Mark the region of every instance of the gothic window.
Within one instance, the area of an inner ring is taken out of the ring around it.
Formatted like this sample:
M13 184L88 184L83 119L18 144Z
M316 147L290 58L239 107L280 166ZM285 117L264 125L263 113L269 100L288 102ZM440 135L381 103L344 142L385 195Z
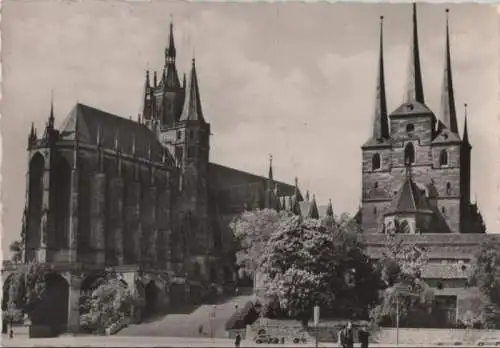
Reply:
M377 153L373 155L372 160L372 170L380 169L381 165L381 159L379 154Z
M446 184L446 192L448 195L451 194L451 185L448 181Z
M376 214L377 214L377 209L375 206L373 209L373 213Z
M177 131L177 140L180 140L181 138L181 131Z
M378 182L375 182L373 186L374 186L375 189L379 188L378 187Z
M442 214L445 216L446 214L446 208L443 206L441 209Z
M441 166L445 166L448 165L448 154L446 150L442 150L440 153L439 158L439 162Z
M415 161L415 149L413 143L412 144L411 142L407 144L405 148L404 153L405 164L413 164Z

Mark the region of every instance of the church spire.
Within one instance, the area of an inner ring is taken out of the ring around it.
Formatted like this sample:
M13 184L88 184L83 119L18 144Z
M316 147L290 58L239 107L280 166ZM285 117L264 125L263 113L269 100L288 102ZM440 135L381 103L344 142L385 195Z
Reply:
M272 159L273 159L271 154L269 158L269 167L268 178L272 183L273 179L273 174Z
M169 38L169 42L168 46L165 50L165 63L162 83L164 89L171 88L180 88L180 83L176 66L176 50L174 41L173 26L173 22L171 18Z
M55 121L54 112L54 102L53 91L51 91L51 100L50 113L48 121L48 128L53 130Z
M171 64L175 64L176 55L176 51L174 39L173 30L173 21L171 17L169 36L169 43L168 47L165 51L165 65Z
M456 115L454 94L452 78L450 45L448 17L449 9L446 9L446 37L445 60L441 101L441 119L439 125L440 128L446 127L450 131L458 135L458 128Z
M463 143L469 145L470 148L469 136L468 135L467 116L468 118L467 111L467 104L464 104L464 127L462 139Z
M374 118L373 129L373 135L374 139L387 139L389 136L389 131L387 113L386 93L385 88L384 59L383 61L383 21L384 17L382 15L380 18L380 37L379 60L378 78L377 82L376 97L376 106Z
M315 197L315 194L313 194L311 203L309 207L308 217L314 219L319 219L319 213Z
M328 217L332 217L332 219L334 214L333 212L333 208L331 199L329 199L329 203L327 207L325 215Z
M418 35L417 16L416 3L413 3L412 37L411 42L410 65L409 63L408 76L406 98L406 102L410 102L415 101L424 104L424 100L423 85L421 71L419 52Z
M195 59L193 58L192 62L192 66L190 79L188 89L186 92L186 95L183 109L180 117L180 121L198 121L205 122L203 115L202 109L197 75L196 70Z

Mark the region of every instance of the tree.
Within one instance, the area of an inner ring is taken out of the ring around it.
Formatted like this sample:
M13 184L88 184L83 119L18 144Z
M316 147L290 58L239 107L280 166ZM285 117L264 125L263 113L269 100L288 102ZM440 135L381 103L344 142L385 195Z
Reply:
M485 320L485 325L491 327L500 322L500 245L496 244L484 244L474 256L472 263L472 271L469 281L471 285L476 285L488 299L490 303L487 303L482 310Z
M281 309L291 318L300 320L306 326L312 313L313 305L321 305L323 313L337 313L343 309L350 308L352 314L358 314L360 307L367 306L376 299L377 286L374 285L375 274L368 259L363 253L355 237L337 227L333 230L326 229L318 219L303 219L299 216L292 216L282 221L276 231L272 233L263 254L261 268L266 277L267 297L278 299ZM365 296L371 292L371 296Z
M427 257L425 251L412 243L405 242L401 237L396 234L389 234L387 238L386 245L382 258L379 261L378 267L382 281L385 283L385 288L381 294L380 304L372 311L371 316L373 323L379 325L394 324L396 320L396 316L399 315L401 321L409 324L416 321L426 323L432 307L434 299L433 290L420 278L423 268L427 262ZM396 306L398 301L399 313L397 313Z
M3 314L9 318L18 317L22 312L30 316L34 307L43 295L46 288L46 277L51 270L49 266L45 264L31 263L30 264L20 267L10 276L8 286L7 299L4 299L7 313Z
M9 251L12 253L11 260L17 263L21 262L22 260L22 245L21 241L15 240L17 241L13 241L9 246Z
M262 209L264 210L245 211L233 221L230 225L234 237L236 252L236 265L246 273L254 275L259 267L265 246L271 235L278 227L282 219L290 215L290 213L285 211L277 212L271 209Z
M108 327L122 319L130 315L133 307L137 303L136 299L131 293L127 285L114 274L110 273L103 278L99 279L96 284L97 285L90 295L83 300L81 304L81 312L83 312L80 318L82 327L88 331L101 333Z

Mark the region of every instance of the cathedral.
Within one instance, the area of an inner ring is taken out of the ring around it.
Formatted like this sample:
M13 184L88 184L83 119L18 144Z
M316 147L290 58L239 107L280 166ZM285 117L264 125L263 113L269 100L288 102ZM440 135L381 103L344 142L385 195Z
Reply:
M365 233L383 232L396 228L401 233L484 233L485 229L475 205L470 202L471 145L468 136L466 108L464 118L464 130L459 132L453 85L449 36L447 24L444 75L441 99L441 109L437 115L430 110L425 103L419 52L416 5L414 5L411 47L411 60L409 65L405 102L388 115L385 86L382 27L381 23L380 51L376 101L372 134L362 147L362 192L361 225Z
M203 112L199 81L194 58L187 82L185 74L181 84L176 66L176 49L172 23L163 71L158 75L155 71L151 82L149 71L145 76L144 109L136 120L120 117L78 102L57 129L52 106L42 135L32 126L26 143L29 157L21 240L23 248L23 263L35 262L51 264L58 277L50 287L59 289L41 303L39 307L69 314L54 317L58 326L77 332L79 319L78 303L80 296L105 269L114 269L132 290L142 292L149 308L200 302L210 286L220 292L234 284L235 278L233 242L229 227L230 220L245 210L259 208L292 209L303 200L296 181L291 185L274 180L271 162L267 176L255 175L214 163L209 161L211 126Z

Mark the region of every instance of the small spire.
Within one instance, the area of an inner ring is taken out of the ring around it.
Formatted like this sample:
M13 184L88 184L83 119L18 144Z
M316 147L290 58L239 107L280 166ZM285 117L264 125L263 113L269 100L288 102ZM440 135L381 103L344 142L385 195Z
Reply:
M446 26L445 61L442 89L441 104L441 112L439 126L440 131L444 126L450 131L458 135L458 127L455 106L454 91L453 87L451 63L451 58L449 34L449 22L448 17L449 9L446 9Z
M147 88L151 87L150 85L150 81L149 70L146 70L146 80L145 84Z
M333 208L331 199L329 199L329 203L326 210L326 216L329 217L333 217L334 213L333 212Z
M153 86L156 87L157 87L157 71L154 71L153 80Z
M309 208L308 217L314 219L319 219L319 213L318 208L316 202L315 195L313 194L311 203Z
M203 115L197 76L196 69L195 59L193 57L192 62L192 66L190 80L188 88L186 92L185 100L183 109L180 117L180 121L198 121L205 122Z
M373 126L373 135L374 139L387 139L389 136L389 130L387 112L387 107L385 85L384 60L383 57L383 21L384 17L382 15L380 18L380 37L379 60L378 77L377 81L376 94L376 102Z
M48 123L48 127L51 129L55 128L54 127L54 123L55 119L54 114L54 93L52 89L51 92L51 102L50 113Z
M309 202L310 198L310 194L308 189L306 192L305 199L306 202Z
M468 119L467 110L467 103L465 103L464 106L464 128L463 132L462 141L467 144L470 144L469 139L468 132L467 117Z
M406 98L406 102L410 102L415 101L424 104L424 99L423 86L420 62L419 52L418 33L417 16L416 3L413 3L412 37L411 42L410 65L409 63L408 76Z
M269 167L268 178L271 182L273 179L273 174L272 159L273 159L271 154L269 157Z

